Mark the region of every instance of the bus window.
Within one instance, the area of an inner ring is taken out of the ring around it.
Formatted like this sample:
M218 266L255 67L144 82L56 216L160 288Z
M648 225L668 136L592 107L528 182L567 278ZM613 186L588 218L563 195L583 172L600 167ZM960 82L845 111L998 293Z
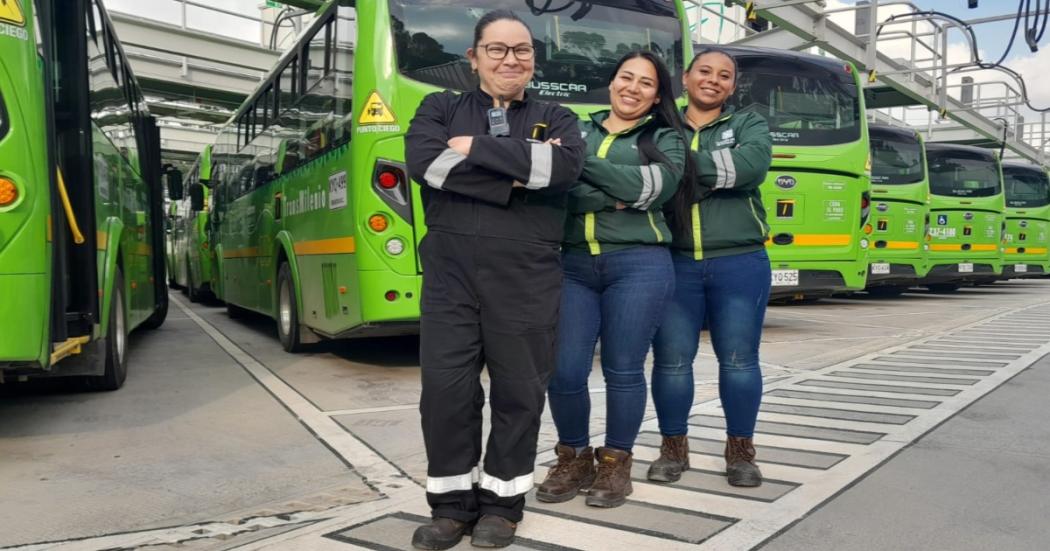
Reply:
M526 9L523 2L501 2L466 0L455 4L425 0L391 0L392 24L400 70L407 77L444 88L468 90L477 86L464 53L472 45L474 25L483 14L496 7L508 7L530 26L534 36L535 58L535 79L528 85L530 94L558 101L603 104L608 102L607 80L615 64L625 52L636 49L648 49L661 56L674 73L672 80L676 87L680 86L682 61L681 29L673 3L651 0L618 3L618 7L589 2L565 11Z
M994 158L990 155L985 156L963 151L931 149L927 151L928 168L931 193L935 195L958 197L988 197L1000 193L999 173Z
M1050 184L1045 173L1040 170L1013 166L1003 166L1003 175L1007 205L1008 207L1023 208L1041 207L1050 204Z
M892 185L901 185L921 182L924 177L923 154L923 147L917 139L893 133L872 131L870 137L870 145L872 156L872 173L871 180L873 184Z
M775 145L821 146L853 142L860 139L860 113L857 90L851 73L845 71L845 65L830 63L826 68L809 62L805 64L781 57L768 57L757 55L737 57L739 69L737 91L730 100L741 110L758 112L767 119Z

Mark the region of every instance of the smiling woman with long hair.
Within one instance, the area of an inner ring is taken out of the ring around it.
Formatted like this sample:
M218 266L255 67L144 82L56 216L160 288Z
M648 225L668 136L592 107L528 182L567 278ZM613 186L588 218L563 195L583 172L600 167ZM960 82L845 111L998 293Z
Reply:
M649 467L648 478L654 481L675 482L689 466L687 422L694 395L693 362L698 351L700 332L706 322L719 366L719 392L727 423L726 468L729 484L736 486L758 486L762 481L752 440L762 393L759 347L772 270L764 247L768 232L759 189L770 166L772 142L767 122L757 113L736 113L725 103L736 87L737 66L730 53L713 47L700 51L691 62L682 80L689 100L684 115L690 130L690 155L697 169L693 178L685 178L673 202L675 291L654 340L653 397L663 438L660 458Z
M674 287L673 270L668 246L672 236L660 209L674 194L685 165L685 135L676 109L669 72L660 59L651 52L639 51L626 54L616 66L609 83L611 109L594 113L579 125L588 147L582 175L571 193L562 260L565 275L560 309L557 368L548 389L551 411L558 430L557 462L537 491L539 501L558 502L570 500L584 487L591 487L586 504L599 507L617 507L631 492L632 449L644 414L647 393L644 364L653 333ZM601 342L601 363L606 385L607 435L604 446L594 450L589 446L590 403L587 383L598 338Z

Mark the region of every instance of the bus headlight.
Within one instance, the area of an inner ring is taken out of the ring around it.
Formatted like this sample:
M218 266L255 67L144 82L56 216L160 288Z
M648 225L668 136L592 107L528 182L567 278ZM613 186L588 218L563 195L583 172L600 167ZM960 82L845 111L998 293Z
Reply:
M862 239L861 239L859 243L861 248L864 249L868 248L869 244L869 243L868 239L864 238Z
M405 249L405 244L401 239L397 238L392 238L385 243L385 249L388 254L395 256L399 255L403 253Z

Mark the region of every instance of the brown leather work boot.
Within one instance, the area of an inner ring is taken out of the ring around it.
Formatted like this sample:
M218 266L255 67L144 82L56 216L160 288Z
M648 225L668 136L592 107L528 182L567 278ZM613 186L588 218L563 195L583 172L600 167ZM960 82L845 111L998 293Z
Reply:
M536 497L540 502L559 503L571 500L582 490L586 489L593 483L595 476L594 456L593 448L587 447L578 454L574 448L558 443L555 449L558 456L558 463L550 468L546 477L537 490Z
M476 547L489 548L500 548L510 546L514 541L517 523L496 515L486 514L481 517L473 529L471 544Z
M729 485L743 487L756 487L762 484L762 475L754 460L756 454L752 438L747 438L728 436L725 450L726 468Z
M690 468L689 458L688 435L663 436L661 448L660 457L650 465L647 476L650 481L665 482L674 482L679 480L682 474Z
M431 523L419 526L413 533L412 544L416 549L431 550L442 550L449 549L457 545L464 535L471 532L472 524L448 518L439 517L432 519Z
M609 508L621 506L625 503L626 497L632 493L631 471L633 460L631 452L612 448L602 447L597 449L597 473L585 503L590 506Z

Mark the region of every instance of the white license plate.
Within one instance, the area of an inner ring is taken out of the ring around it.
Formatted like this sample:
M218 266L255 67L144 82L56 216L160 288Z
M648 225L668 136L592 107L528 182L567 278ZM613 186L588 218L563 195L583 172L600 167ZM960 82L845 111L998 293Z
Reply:
M799 270L772 270L772 286L799 286Z
M971 273L974 271L972 263L959 263L958 268L959 273Z
M873 263L870 265L871 269L871 274L890 274L891 272L889 263Z
M1027 271L1027 265L1025 264L1016 264L1014 267L1014 271L1017 273L1026 273Z

